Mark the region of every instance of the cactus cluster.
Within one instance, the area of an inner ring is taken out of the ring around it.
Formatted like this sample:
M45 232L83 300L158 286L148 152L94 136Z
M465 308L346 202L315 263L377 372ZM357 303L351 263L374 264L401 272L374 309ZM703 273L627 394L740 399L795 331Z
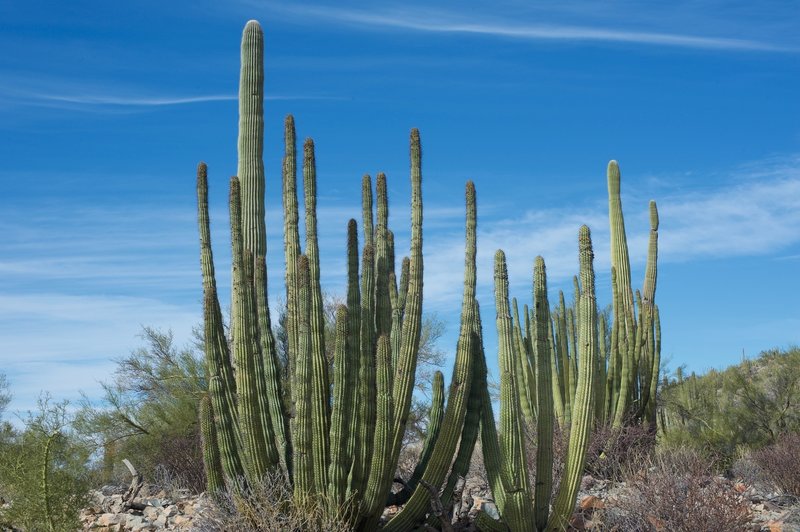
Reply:
M226 335L216 285L210 236L207 167L199 163L197 183L206 355L209 391L200 406L205 465L211 491L242 489L279 470L291 484L296 501L325 495L336 513L345 506L353 529L374 530L387 503L404 506L384 527L389 531L412 530L429 518L430 493L422 486L440 487L440 500L446 507L460 476L466 475L476 442L481 437L485 463L501 521L479 514L481 529L563 530L573 510L591 428L606 419L622 422L630 412L654 421L655 388L658 381L658 312L654 304L657 227L655 204L651 205L651 239L643 297L637 294L638 318L630 286L630 270L619 198L619 173L615 161L609 167L609 186L614 298L614 318L609 339L596 303L591 236L585 225L579 232L580 275L575 279L575 303L568 308L561 293L557 307L549 308L544 260L538 256L533 267L533 309L509 301L507 268L502 250L495 256L495 293L501 381L500 425L496 426L488 386L481 317L476 294L476 191L471 181L466 184L466 234L464 288L455 360L446 403L443 374L435 374L428 432L418 465L400 493L391 490L411 404L422 320L423 265L421 144L417 129L410 131L411 228L410 251L396 272L394 237L388 225L387 176L362 177L362 248L355 219L347 223L347 302L336 310L335 334L326 340L317 238L315 149L311 138L303 144L302 181L305 242L301 246L295 121L286 117L282 196L284 228L287 369L279 364L267 300L263 146L263 33L257 22L250 21L243 33L239 105L238 176L231 178L229 196L232 260L232 293L230 339ZM551 510L553 441L556 424L569 440L564 474ZM532 485L524 453L526 426L537 428L536 477ZM333 352L332 366L325 352Z
M422 233L421 150L418 130L411 131L411 249L397 277L393 234L389 228L386 175L377 174L374 207L372 181L369 175L363 177L363 248L359 254L357 223L350 219L347 228L347 304L337 308L333 352L332 379L326 356L316 212L316 172L313 140L305 141L302 161L305 243L300 242L295 128L292 116L286 119L283 173L284 245L286 274L288 381L282 383L267 303L263 147L263 32L254 20L245 27L242 42L238 175L230 181L230 217L233 266L230 344L226 338L216 287L209 229L207 166L200 163L197 182L209 394L201 406L204 445L210 488L220 489L223 483L237 489L280 469L292 484L296 500L323 494L339 505L352 504L352 526L366 530L374 529L390 493L412 398L421 330L423 275ZM423 518L428 506L423 491L414 489L421 479L436 485L444 483L456 455L458 471L465 472L477 435L480 406L469 393L476 353L472 341L472 318L475 314L475 219L474 188L468 184L467 251L463 325L446 409L443 402L443 376L436 377L439 400L431 416L440 420L427 441L405 508L389 526L402 530Z
M509 301L507 271L503 251L498 251L495 257L495 289L501 393L500 434L496 430L488 391L484 391L481 433L484 457L493 494L500 510L502 522L494 521L485 514L479 514L479 527L488 530L564 530L573 512L591 431L595 426L610 423L615 430L627 423L645 422L655 429L656 399L660 359L660 326L658 309L655 304L658 216L655 202L650 203L650 238L643 293L636 291L636 307L630 285L630 265L620 198L620 173L616 161L610 161L608 169L612 268L613 322L607 325L597 308L592 246L589 228L583 225L578 233L580 274L574 278L575 298L571 307L566 304L563 292L559 292L559 303L551 309L548 301L544 258L536 257L533 270L533 312L525 304L521 320L517 300ZM566 440L567 452L558 491L551 509L549 504L553 485L552 472L554 427L557 423ZM532 490L524 454L525 426L536 427L536 489Z

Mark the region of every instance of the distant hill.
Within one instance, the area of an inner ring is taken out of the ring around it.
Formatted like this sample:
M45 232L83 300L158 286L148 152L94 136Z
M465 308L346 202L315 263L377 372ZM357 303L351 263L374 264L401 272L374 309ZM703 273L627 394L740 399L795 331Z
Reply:
M740 451L762 447L776 442L782 434L800 431L800 348L793 347L786 350L775 349L763 352L755 359L745 360L722 371L712 370L700 377L694 373L686 376L680 367L671 377L664 378L659 399L660 442L666 445L687 445L701 448L725 460L733 459Z

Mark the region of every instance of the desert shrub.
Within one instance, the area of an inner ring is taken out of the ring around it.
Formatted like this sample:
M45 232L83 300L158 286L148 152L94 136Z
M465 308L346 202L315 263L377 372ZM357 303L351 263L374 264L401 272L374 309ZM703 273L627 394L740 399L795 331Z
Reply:
M24 420L25 427L22 431L9 428L0 444L0 498L9 504L0 507L0 527L16 527L26 531L47 530L76 530L80 528L78 512L88 502L88 490L94 480L93 472L89 466L90 450L70 429L71 420L67 402L55 403L46 394L39 399L38 411L29 413Z
M673 449L657 455L644 467L633 473L626 480L628 488L624 494L606 501L606 507L600 518L606 528L621 530L667 530L676 532L725 530L733 532L747 530L751 517L750 505L734 488L730 482L714 474L715 463L693 449Z
M674 377L665 379L660 391L661 441L672 446L690 446L714 453L722 459L726 467L731 465L743 448L754 449L775 443L784 434L800 431L800 347L784 350L771 350L763 352L754 360L745 360L722 371L712 370L702 376L692 375L685 377L679 367Z
M217 502L211 510L196 521L196 530L203 532L226 530L234 530L244 532L329 532L346 531L351 529L347 521L349 510L347 503L338 509L323 495L316 495L299 504L293 497L292 487L281 472L275 472L265 477L260 483L250 484L246 489L230 490L217 496Z
M192 431L185 435L162 436L160 440L161 445L153 452L153 460L157 465L154 471L153 482L168 491L179 489L186 489L193 493L199 493L206 490L206 477L202 457L202 444L199 431Z
M100 404L85 400L78 417L78 426L85 437L92 440L98 451L102 449L105 462L106 482L127 482L127 473L120 460L129 458L149 482L156 482L156 475L168 476L175 487L186 488L197 494L205 489L205 475L202 465L198 417L198 402L207 387L202 352L202 338L198 335L194 344L181 348L176 347L171 333L145 327L141 333L146 345L117 360L117 367L112 381L104 383L104 397Z
M795 432L783 436L775 443L752 453L751 458L758 466L763 474L763 478L775 487L785 493L800 497L800 433Z
M656 444L655 433L643 424L624 426L620 429L614 429L609 425L600 426L593 431L588 451L585 469L586 473L596 478L612 480L619 480L630 471L638 468L652 457Z

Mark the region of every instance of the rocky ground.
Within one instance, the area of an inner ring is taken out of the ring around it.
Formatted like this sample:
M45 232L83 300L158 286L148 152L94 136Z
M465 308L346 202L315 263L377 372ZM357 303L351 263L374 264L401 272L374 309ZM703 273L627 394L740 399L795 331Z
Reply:
M124 487L107 486L92 492L93 504L80 512L84 529L98 532L180 530L211 531L205 517L213 513L213 502L205 495L194 496L178 491L171 493L146 485L133 502L140 509L126 508L123 499ZM800 531L800 500L770 490L762 486L750 485L717 477L712 481L721 483L734 494L750 505L752 515L750 531L787 532ZM619 522L620 502L630 497L630 487L623 482L615 483L586 476L583 480L578 499L580 508L572 523L575 530L625 530L608 523ZM472 520L478 511L496 514L496 509L482 481L470 479L463 488L461 503L451 510L457 519L454 529L465 531L475 529ZM386 518L398 511L398 507L389 507L386 512ZM652 520L653 530L669 530Z

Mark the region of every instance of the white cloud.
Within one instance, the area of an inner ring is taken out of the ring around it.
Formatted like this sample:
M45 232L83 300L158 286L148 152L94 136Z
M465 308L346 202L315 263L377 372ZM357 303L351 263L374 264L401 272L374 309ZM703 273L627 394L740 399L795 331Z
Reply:
M22 105L84 110L100 109L105 110L131 110L158 107L234 101L238 101L238 94L233 93L203 94L179 94L168 87L150 88L136 87L109 81L91 84L77 83L73 80L43 76L29 77L6 72L5 82L0 84L0 100L5 100L17 105ZM343 97L320 94L274 94L266 93L264 99L271 101L300 100L343 100Z
M800 212L796 207L800 202L800 157L781 160L770 160L732 170L720 188L698 190L691 188L656 198L659 208L659 263L780 253L800 243ZM604 200L578 208L527 211L513 218L497 217L482 221L480 203L478 226L478 289L491 300L494 252L502 248L506 253L512 292L529 299L534 258L538 255L545 257L550 285L570 286L570 279L578 272L577 235L579 225L586 224L591 228L595 254L595 270L598 275L607 275L610 270L607 204ZM463 230L456 232L439 232L426 241L426 300L434 306L452 307L461 292L463 253ZM639 190L631 192L623 177L623 205L631 259L634 269L644 267L649 236L649 207Z
M266 3L267 9L303 19L319 19L372 29L384 27L425 32L473 34L529 40L541 40L628 43L700 49L725 50L741 50L771 52L798 52L796 49L750 39L714 37L651 31L635 31L597 27L559 24L527 24L523 22L496 19L489 23L490 17L482 16L468 18L458 13L419 7L363 10L329 7L318 5L304 5L280 3ZM251 1L249 5L265 8L265 3Z

